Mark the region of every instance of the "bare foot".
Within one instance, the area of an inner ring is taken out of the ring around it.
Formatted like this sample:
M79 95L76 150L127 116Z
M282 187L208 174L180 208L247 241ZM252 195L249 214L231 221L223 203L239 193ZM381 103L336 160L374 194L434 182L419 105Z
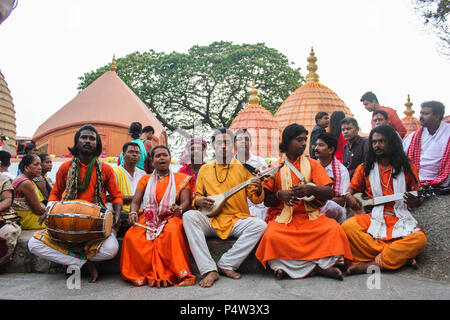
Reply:
M86 264L88 268L90 275L91 276L89 282L91 283L95 283L98 279L99 275L97 267L97 265L95 262L87 261Z
M343 279L343 273L336 267L331 267L327 269L323 269L317 266L315 267L317 273L324 276L337 279L342 281Z
M371 262L367 263L361 263L352 265L346 269L346 275L360 274L367 273L367 271L368 267L375 264L374 262Z
M220 268L218 268L219 272L220 273L224 275L233 279L239 279L241 278L241 274L238 273L233 270L224 269Z
M282 280L285 274L283 270L282 269L278 269L275 273L275 275L278 280Z
M211 271L206 274L206 275L199 283L200 286L203 287L211 287L215 281L219 279L219 275L217 271Z
M407 264L408 265L414 268L414 269L418 269L419 267L417 263L416 259L413 258L409 260Z

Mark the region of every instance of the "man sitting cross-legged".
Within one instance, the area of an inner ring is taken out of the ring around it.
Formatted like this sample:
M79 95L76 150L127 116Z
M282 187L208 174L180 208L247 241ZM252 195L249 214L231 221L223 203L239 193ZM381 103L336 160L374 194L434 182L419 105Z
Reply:
M198 284L203 287L210 287L219 277L219 272L234 279L238 279L242 276L236 271L260 239L266 228L266 223L258 218L250 216L247 200L247 196L253 203L259 203L263 201L264 197L260 179L254 178L249 185L229 198L220 210L218 215L210 217L197 210L186 211L183 216L183 224L193 257L203 278ZM195 195L192 206L196 209L209 208L215 203L209 196L221 194L228 190L249 179L253 176L237 159L233 158L233 133L227 129L223 128L215 131L212 141L215 152L215 160L202 166L197 177ZM238 238L233 246L226 252L222 256L216 264L210 254L206 241L206 236L215 236L224 239L231 237Z
M97 262L112 259L117 254L119 247L115 231L120 225L120 213L122 206L122 196L114 176L114 170L107 164L98 160L102 150L101 138L94 126L88 124L81 127L75 134L73 147L68 149L74 157L60 166L56 176L56 182L50 194L47 208L51 207L55 202L69 200L83 200L105 208L106 196L107 191L111 196L114 210L114 223L111 234L105 239L73 244L53 239L47 229L38 232L28 241L28 247L31 253L48 260L64 265L75 265L81 268L85 263L91 275L90 282L96 282L98 278Z
M375 206L370 214L359 213L345 221L342 226L348 237L353 254L354 264L347 269L347 274L366 273L368 267L375 264L383 270L388 269L392 270L397 269L409 262L415 264L414 258L425 249L427 239L424 232L417 226L417 222L412 216L408 208L419 206L424 200L407 192L419 189L417 169L406 156L402 148L401 142L393 128L386 125L380 125L371 130L369 138L369 151L365 162L357 168L349 186L346 196L347 205L352 209L357 211L361 210L361 203L352 195L356 193L365 193L370 197L376 197L397 194L404 194L404 198L381 205Z
M291 124L284 129L280 146L280 151L284 153L284 165L274 177L263 183L265 198L265 204L270 207L267 218L268 226L255 253L256 257L265 267L267 263L274 272L276 277L280 279L286 274L293 278L303 278L314 273L342 280L344 276L338 266L348 264L352 258L350 247L346 236L341 226L333 219L329 218L318 210L326 201L331 199L333 195L331 187L332 182L322 166L315 160L303 156L306 146L308 131L302 126L298 124ZM302 198L314 196L313 202Z

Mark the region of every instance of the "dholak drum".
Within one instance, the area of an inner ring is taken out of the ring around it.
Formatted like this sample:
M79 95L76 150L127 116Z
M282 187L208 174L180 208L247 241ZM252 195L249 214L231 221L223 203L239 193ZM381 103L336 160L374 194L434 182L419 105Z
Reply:
M109 210L103 209L99 206L83 200L69 200L55 203L50 209L46 221L47 229L50 235L54 240L63 241L71 243L79 243L89 241L106 239L111 233L113 222L113 213Z

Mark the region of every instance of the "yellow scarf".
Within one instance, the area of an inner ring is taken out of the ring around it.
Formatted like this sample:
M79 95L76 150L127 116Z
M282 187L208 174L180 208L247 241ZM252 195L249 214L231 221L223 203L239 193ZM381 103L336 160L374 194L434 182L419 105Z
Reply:
M119 166L115 166L117 167L113 167L113 169L117 177L118 186L123 196L130 196L134 195L132 193L130 184L126 174L123 168ZM130 204L125 204L121 207L123 211L128 212L130 211Z
M284 165L280 170L281 180L281 190L288 190L292 187L292 183L291 170L288 165ZM303 154L300 158L300 170L304 177L304 180L299 183L305 184L311 181L311 167L309 161ZM293 211L293 206L288 206L285 202L283 209L281 213L275 220L276 222L285 224L289 224L292 219ZM303 201L304 206L310 220L316 220L321 214L319 210L310 206L307 201ZM285 155L283 155L284 162L289 161Z

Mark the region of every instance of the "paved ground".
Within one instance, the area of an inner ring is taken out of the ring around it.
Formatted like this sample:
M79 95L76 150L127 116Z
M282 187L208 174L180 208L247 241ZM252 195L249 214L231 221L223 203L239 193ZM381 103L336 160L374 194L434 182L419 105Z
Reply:
M276 280L271 273L259 274L244 274L241 280L234 280L222 276L212 288L203 288L197 285L188 287L169 287L165 288L135 287L124 281L117 274L107 274L102 276L98 283L90 284L87 276L82 275L79 289L69 289L64 274L14 273L0 274L0 299L41 300L55 299L60 300L186 300L328 300L332 299L345 300L446 300L450 299L450 283L417 277L409 270L394 272L381 274L379 280L379 289L368 289L377 285L374 274L369 274L349 276L342 281L317 276L296 280L290 279ZM69 278L69 286L76 283Z

